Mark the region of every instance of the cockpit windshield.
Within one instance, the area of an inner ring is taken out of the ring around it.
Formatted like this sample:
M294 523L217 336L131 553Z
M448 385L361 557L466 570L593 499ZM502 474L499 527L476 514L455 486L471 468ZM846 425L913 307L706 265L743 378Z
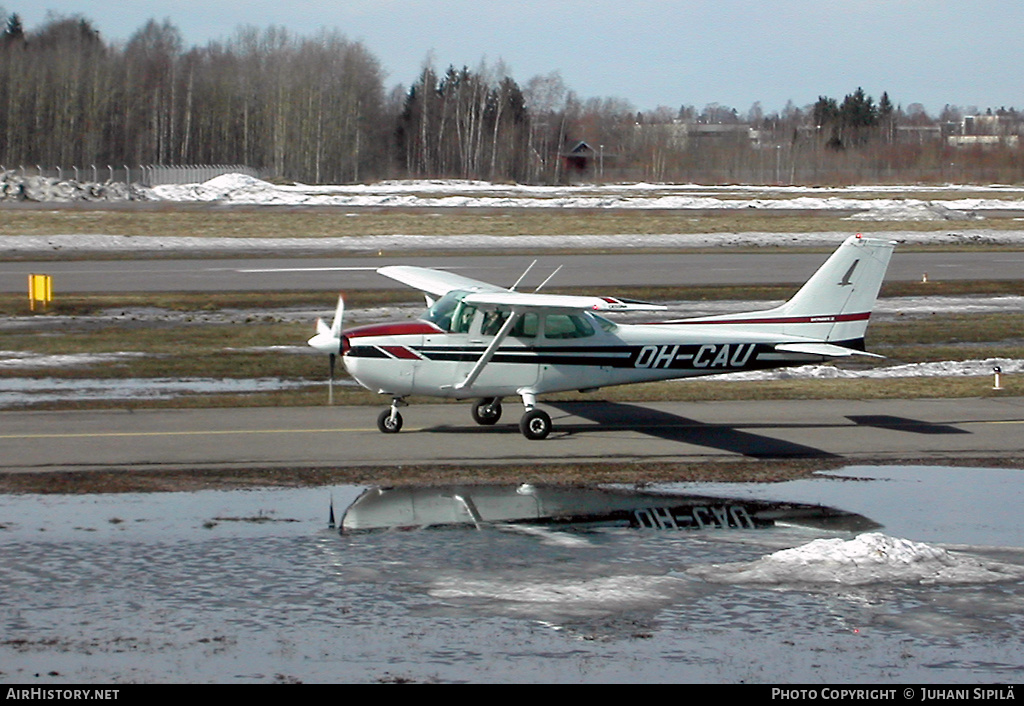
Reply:
M462 301L470 292L463 290L452 290L436 301L420 318L436 325L444 331L449 332L456 330L453 326L453 319L457 325L467 318L463 310Z

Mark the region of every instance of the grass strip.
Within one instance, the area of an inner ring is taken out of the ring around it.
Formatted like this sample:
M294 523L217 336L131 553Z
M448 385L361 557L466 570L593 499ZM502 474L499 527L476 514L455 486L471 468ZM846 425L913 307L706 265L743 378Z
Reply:
M852 221L828 211L795 213L760 209L670 210L663 209L463 208L395 208L252 206L230 206L203 204L140 204L118 208L87 208L52 205L48 208L4 208L0 235L84 234L175 237L314 238L407 234L435 236L458 235L514 236L525 235L639 235L762 232L772 233L916 231L921 233L950 231L949 221ZM1020 230L1020 222L1011 217L990 216L981 221L958 223L958 227L982 227L988 230Z

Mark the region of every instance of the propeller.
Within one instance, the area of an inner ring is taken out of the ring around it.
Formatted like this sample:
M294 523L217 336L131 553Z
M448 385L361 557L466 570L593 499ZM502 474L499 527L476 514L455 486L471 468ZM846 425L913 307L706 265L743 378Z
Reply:
M308 345L319 351L329 354L329 404L333 404L333 385L335 373L337 355L343 352L343 337L341 333L344 319L344 302L343 297L339 296L338 302L333 321L329 328L322 318L317 318L316 329L317 333L308 340Z

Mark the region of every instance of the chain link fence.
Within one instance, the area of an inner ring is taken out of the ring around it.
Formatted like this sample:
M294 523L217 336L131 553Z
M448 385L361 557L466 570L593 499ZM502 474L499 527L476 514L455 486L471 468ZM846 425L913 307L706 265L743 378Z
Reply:
M200 183L225 174L237 173L260 178L264 176L263 171L246 165L92 165L68 167L39 165L0 165L0 173L10 173L25 178L34 176L79 182L136 184L144 186L154 186L164 184L177 184Z

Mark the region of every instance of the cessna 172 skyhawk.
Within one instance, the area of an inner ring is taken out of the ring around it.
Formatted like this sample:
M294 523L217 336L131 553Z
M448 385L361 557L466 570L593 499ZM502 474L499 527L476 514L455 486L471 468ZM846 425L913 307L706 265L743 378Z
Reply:
M393 399L377 420L383 433L397 433L403 425L399 409L410 394L476 400L472 415L477 424L492 425L500 419L502 398L519 396L526 408L518 426L527 439L544 439L552 429L551 416L535 406L539 395L572 390L591 391L606 386L808 364L855 355L879 356L864 352L864 337L870 315L895 244L858 235L848 238L789 301L773 309L643 324L617 324L602 314L614 312L665 309L656 305L604 297L526 293L490 284L444 271L410 266L385 266L376 272L424 292L429 307L419 320L369 325L342 331L344 303L340 297L332 326L320 320L310 346L331 355L332 372L335 356L340 354L347 372L361 385Z

